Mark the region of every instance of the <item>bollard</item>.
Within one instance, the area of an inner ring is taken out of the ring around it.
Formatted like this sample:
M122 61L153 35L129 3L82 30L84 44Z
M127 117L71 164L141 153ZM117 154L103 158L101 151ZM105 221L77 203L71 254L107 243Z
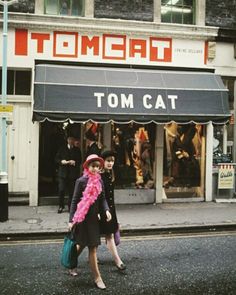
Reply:
M8 220L8 206L9 208L8 199L8 188L7 173L6 175L2 173L0 175L0 222L4 222Z

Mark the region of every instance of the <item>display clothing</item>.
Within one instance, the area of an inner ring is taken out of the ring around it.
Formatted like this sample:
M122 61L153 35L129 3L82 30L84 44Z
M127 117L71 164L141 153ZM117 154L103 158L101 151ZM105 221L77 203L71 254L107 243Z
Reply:
M141 159L140 159L143 178L144 185L145 184L149 181L147 180L153 179L152 167L151 158L151 154L149 149L147 148L145 148L141 155Z
M83 221L74 225L75 227L75 235L74 233L76 243L82 247L87 247L85 246L92 247L97 246L101 244L99 228L99 222L98 215L100 211L105 213L109 208L104 195L104 189L102 191L95 201L90 207ZM70 210L69 222L72 222L75 213L77 208L77 204L79 203L82 198L89 179L88 176L83 175L83 176L76 180L75 187ZM104 185L100 179L102 187Z
M196 131L195 127L192 125L188 125L184 126L179 126L179 133L175 138L172 145L172 165L171 163L172 176L176 182L175 184L179 186L200 186L200 166L198 161L195 157L196 152L195 151L195 147L192 140L195 135Z
M110 222L106 222L106 218L103 213L101 216L100 225L100 233L103 234L108 234L115 233L118 229L118 225L116 213L114 198L114 183L112 180L112 172L108 171L105 171L105 172L101 174L104 185L105 196L107 203L109 207L112 218Z

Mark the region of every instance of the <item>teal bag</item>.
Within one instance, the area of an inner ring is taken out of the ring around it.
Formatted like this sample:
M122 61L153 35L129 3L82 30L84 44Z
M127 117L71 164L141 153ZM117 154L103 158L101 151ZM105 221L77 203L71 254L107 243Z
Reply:
M65 267L69 269L72 269L77 267L77 260L78 256L76 246L76 242L74 241L72 232L69 232L64 238L64 242L61 255L61 264Z

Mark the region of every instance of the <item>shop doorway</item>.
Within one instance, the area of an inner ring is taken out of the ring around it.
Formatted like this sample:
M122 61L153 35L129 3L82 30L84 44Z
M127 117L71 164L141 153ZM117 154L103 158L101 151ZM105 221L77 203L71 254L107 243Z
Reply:
M39 193L39 205L58 204L58 191L57 170L58 168L55 159L57 153L60 147L66 143L66 139L67 135L71 135L77 138L80 138L80 134L81 124L58 123L46 121L40 124L39 154L39 187L38 185Z

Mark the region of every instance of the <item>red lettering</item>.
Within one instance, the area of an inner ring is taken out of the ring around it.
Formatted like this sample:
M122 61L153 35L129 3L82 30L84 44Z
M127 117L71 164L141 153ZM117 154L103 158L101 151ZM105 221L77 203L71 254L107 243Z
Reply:
M125 60L126 56L126 36L122 35L118 35L104 34L103 37L103 54L102 58L104 59L108 59Z
M69 58L69 57L73 58L77 58L78 56L78 33L74 32L60 32L54 31L53 44L53 57L58 57Z
M49 40L50 40L50 34L34 33L31 34L31 39L36 40L37 42L37 53L43 53L44 49L44 41Z
M15 55L25 55L25 57L28 53L28 30L22 29L16 29L15 32Z
M150 40L150 61L154 61L171 62L172 60L172 39L170 38L157 38L151 37Z
M87 55L87 49L90 48L90 49L93 48L93 55L99 55L99 37L97 36L95 36L90 39L89 38L88 36L82 36L81 39L81 54L83 55Z
M129 54L130 57L135 57L135 56L138 52L142 58L146 58L146 40L138 39L130 39L130 43Z

